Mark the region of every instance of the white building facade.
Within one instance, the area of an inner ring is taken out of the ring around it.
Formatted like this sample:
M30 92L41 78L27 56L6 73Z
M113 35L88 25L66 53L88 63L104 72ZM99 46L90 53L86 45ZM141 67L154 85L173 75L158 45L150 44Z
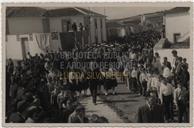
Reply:
M91 45L94 43L101 43L107 40L106 29L106 16L81 8L62 8L50 10L34 7L11 7L6 10L6 40L7 58L22 59L23 55L22 49L25 47L25 51L29 51L31 54L35 54L35 52L40 53L45 53L40 49L38 50L27 50L36 48L38 49L37 44L33 43L36 39L33 35L41 35L45 34L45 36L49 35L51 36L53 32L58 34L59 37L61 35L58 33L64 33L73 32L72 28L72 24L75 23L78 31L81 23L83 27L83 33L85 33L86 39L80 43ZM50 36L49 40L51 40L49 44L54 44L52 43L57 41L57 47L58 47L60 42L60 38L52 40ZM53 51L56 51L58 49L53 45ZM30 36L32 36L32 40L29 39ZM22 42L25 37L25 43ZM22 43L26 45L22 47ZM15 50L8 50L13 48Z
M171 10L167 11L164 17L165 32L165 36L168 40L170 43L174 43L183 41L190 36L189 34L192 26L191 25L191 18L190 11L189 7L178 7Z

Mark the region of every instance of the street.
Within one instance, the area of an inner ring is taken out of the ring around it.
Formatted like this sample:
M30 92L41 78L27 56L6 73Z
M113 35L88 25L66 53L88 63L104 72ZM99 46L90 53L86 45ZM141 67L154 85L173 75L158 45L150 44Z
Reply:
M117 87L116 90L117 94L115 95L110 94L107 96L100 94L100 96L98 96L97 105L93 105L91 97L87 97L82 99L81 102L86 108L86 114L90 115L93 114L98 114L99 116L103 116L107 118L108 119L110 123L131 123L136 122L136 114L138 107L144 104L145 104L145 98L136 94L131 94L129 93L127 88L124 84L120 83Z

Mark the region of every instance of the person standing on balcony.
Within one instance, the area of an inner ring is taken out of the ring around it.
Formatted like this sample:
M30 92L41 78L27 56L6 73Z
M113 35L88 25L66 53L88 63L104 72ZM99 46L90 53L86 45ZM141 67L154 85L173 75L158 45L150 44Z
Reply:
M75 33L77 30L77 26L75 22L72 24L72 29Z

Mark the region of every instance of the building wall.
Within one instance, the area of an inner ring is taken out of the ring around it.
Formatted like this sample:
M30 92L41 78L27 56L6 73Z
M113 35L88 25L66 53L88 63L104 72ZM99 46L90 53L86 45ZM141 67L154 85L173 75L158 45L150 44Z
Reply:
M76 25L79 26L79 23L83 23L81 24L84 25L84 17L82 16L73 16L71 17L53 17L49 18L50 20L50 32L62 32L62 20L66 20L71 22L70 23L76 22L74 23L78 24Z
M106 19L104 18L102 18L102 36L103 34L102 39L103 41L107 41L107 36L106 23Z
M91 43L95 43L95 36L97 33L98 42L96 43L102 43L103 41L107 41L106 29L106 25L105 21L106 22L104 17L92 17L90 20L90 25L91 39ZM95 18L97 21L97 30L95 27ZM101 22L102 23L102 27L101 24ZM101 21L102 19L102 22Z
M27 48L31 55L39 54L42 53L44 54L45 52L39 48L38 44L37 44L35 35L39 34L37 33L33 33L32 36L32 40L30 40L30 35L28 34L22 34L18 36L17 38L17 35L7 35L6 44L6 57L7 59L10 58L17 60L19 60L23 59L22 51L21 38L27 38L28 40L29 41L25 44L27 44ZM50 50L54 51L58 51L61 46L61 42L59 37L58 36L58 40L50 40L49 44ZM18 38L19 36L20 40L18 40ZM49 34L48 32L47 34Z
M61 20L57 18L52 18L48 19L50 20L50 32L62 32Z
M98 39L98 43L102 43L102 37L101 24L101 18L97 18L97 29Z
M16 17L12 18L10 18L8 19L9 31L8 35L10 36L10 35L23 34L39 33L43 33L43 24L42 18L38 17L37 18L31 17L24 17L22 18ZM90 34L88 34L89 43L95 43L95 35L97 35L98 41L98 43L102 43L102 41L106 41L107 40L105 18L106 17L92 17L90 21ZM88 26L84 24L84 17L82 16L74 16L72 17L55 17L49 18L50 33L51 32L62 32L62 20L66 20L71 22L71 23L75 22L78 27L80 22L84 25L82 26ZM95 25L94 20L96 18L97 20L97 29L95 29ZM9 40L7 45L10 47L10 43ZM32 47L33 54L35 50L33 48L35 47ZM18 43L17 40L12 41ZM9 53L7 54L11 54L13 53ZM18 57L21 58L21 56ZM102 23L102 25L100 24ZM15 56L14 54L13 56ZM101 21L102 19L102 22Z
M89 29L90 27L90 35L87 36L90 36L88 40L89 40L90 43L95 43L95 36L97 33L98 43L102 43L102 41L106 41L107 40L106 29L105 18L99 17L91 17L90 20ZM62 19L64 19L68 21L68 19L71 23L75 22L79 27L79 23L81 23L85 26L87 26L84 21L85 21L83 16L75 16L73 17L56 17L50 18L50 32L62 32L62 22L61 24ZM95 18L97 21L97 29L95 29ZM102 30L101 27L101 18L102 20Z
M37 54L44 53L38 46L38 45L35 40L34 35L33 36L33 40L30 40L29 38L29 34L21 34L23 35L19 35L20 40L17 39L17 35L7 35L6 48L6 58L11 58L16 60L20 60L23 59L22 51L21 38L27 38L28 40L27 45L28 49L31 54L31 55L35 55L37 52Z
M7 38L6 45L5 43L6 49L6 58L10 58L18 60L22 59L22 49L21 42L19 41L17 41L17 39L16 35L8 35Z
M165 17L165 22L166 36L170 42L174 43L174 33L180 33L181 35L182 36L183 36L189 32L190 30L191 25L190 24L190 17L189 13L183 13L179 14L167 14Z
M95 23L94 18L93 16L90 20L90 34L91 38L89 42L90 44L95 43L95 35L96 31L95 28Z
M12 18L8 18L8 22L7 22L9 26L8 25L9 31L8 35L9 34L24 34L37 32L35 33L41 33L43 32L42 19L43 18L37 17L10 17Z

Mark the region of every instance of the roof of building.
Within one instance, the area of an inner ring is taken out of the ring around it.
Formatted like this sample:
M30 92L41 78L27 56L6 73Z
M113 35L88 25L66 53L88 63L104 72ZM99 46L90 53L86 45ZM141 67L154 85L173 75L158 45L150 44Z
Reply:
M191 7L177 7L173 8L169 10L160 11L156 12L148 13L138 15L125 18L111 20L114 21L118 21L126 23L135 23L141 20L141 15L143 15L148 18L162 17L164 13L166 14L175 13L188 12L190 8Z
M139 15L135 16L133 16L125 18L116 19L110 20L113 21L119 21L119 22L132 21L141 20L141 16Z
M67 16L71 16L84 15L84 14L74 8L58 8L60 9L56 9L48 10L46 15L50 17L56 17Z
M159 11L157 12L147 13L143 15L148 18L151 17L159 17L163 16L163 15L165 11Z
M68 8L62 8L47 10L42 8L36 7L8 7L6 11L6 16L9 17L38 17L45 16L52 17L69 16L85 15L92 16L101 16L105 17L104 15L100 14L97 13L83 8L74 7Z
M84 12L88 15L102 16L105 17L107 16L100 14L93 11L82 8L76 7L76 9L78 9Z
M176 7L169 10L166 10L165 13L168 14L177 13L188 12L190 9L190 7Z
M9 17L39 17L44 16L47 10L42 8L36 7L8 7L6 10L6 16Z

